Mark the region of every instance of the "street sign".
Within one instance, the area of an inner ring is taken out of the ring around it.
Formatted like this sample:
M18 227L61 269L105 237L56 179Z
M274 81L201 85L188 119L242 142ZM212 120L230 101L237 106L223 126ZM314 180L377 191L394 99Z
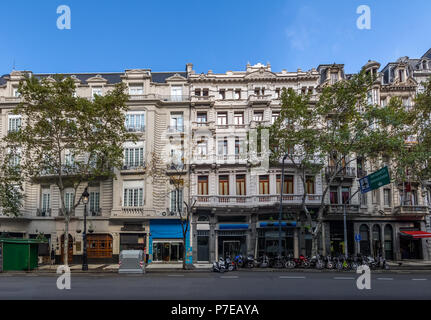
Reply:
M385 185L390 184L390 178L388 169L387 165L381 169L359 180L361 192L363 194L368 192L379 188Z
M355 234L355 240L356 242L360 242L361 240L362 239L360 234Z

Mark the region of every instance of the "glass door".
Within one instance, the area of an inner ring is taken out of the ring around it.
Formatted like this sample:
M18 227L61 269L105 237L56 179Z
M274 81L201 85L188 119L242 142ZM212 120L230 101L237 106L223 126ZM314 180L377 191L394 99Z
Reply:
M223 241L223 256L225 257L229 256L229 257L233 258L240 254L240 241Z

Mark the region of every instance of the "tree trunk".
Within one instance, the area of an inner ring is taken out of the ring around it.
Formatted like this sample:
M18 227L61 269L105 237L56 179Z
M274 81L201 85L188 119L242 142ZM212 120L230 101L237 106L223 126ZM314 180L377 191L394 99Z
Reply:
M64 211L65 222L65 226L64 243L64 265L67 266L68 266L68 245L69 227L69 214L68 214Z

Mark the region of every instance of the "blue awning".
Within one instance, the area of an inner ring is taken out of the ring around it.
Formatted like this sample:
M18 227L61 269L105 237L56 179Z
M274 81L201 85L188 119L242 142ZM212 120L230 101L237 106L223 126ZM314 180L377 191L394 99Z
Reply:
M278 227L279 225L279 223L277 222L260 222L260 227ZM294 227L297 226L297 222L295 221L291 221L289 222L281 222L281 226L283 227L292 226Z
M220 230L228 230L244 229L248 229L249 227L249 225L247 224L220 224L219 227Z

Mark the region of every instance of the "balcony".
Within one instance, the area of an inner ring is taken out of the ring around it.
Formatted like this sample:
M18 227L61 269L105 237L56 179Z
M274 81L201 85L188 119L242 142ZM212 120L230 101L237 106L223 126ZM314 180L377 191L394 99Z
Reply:
M248 104L251 105L268 105L271 103L272 99L272 95L268 94L266 95L262 95L251 94L248 98Z
M429 213L429 209L427 206L411 205L404 205L402 206L397 206L393 208L393 213L394 215L407 216L417 216L421 217L426 215Z
M129 95L129 99L130 101L151 100L157 100L165 102L189 102L190 100L189 96L185 95L162 95L150 93L149 94L133 95Z
M184 133L184 126L168 126L167 131L169 133Z
M102 209L100 208L92 208L91 210L90 208L88 212L89 216L94 216L92 217L98 216L102 216Z
M335 177L340 178L356 179L356 173L357 175L355 168L351 167L346 167L340 168L333 166L329 166L325 168L325 174L328 180L335 174Z
M136 126L138 127L132 126L126 127L126 129L128 132L133 132L140 133L145 132L145 126Z
M183 163L179 163L175 164L176 163L171 163L166 165L167 170L167 174L181 174L186 173L188 169L187 167L188 166Z
M264 195L248 195L236 196L226 195L228 196L220 195L197 195L193 197L198 207L246 207L269 206L279 206L280 202L280 195L270 195L266 194ZM298 206L302 204L303 195L285 194L283 197L283 205L291 205ZM321 201L321 195L306 195L306 205L319 205Z
M135 174L144 172L146 168L146 163L144 162L142 162L138 164L125 164L121 167L120 172L122 174Z
M330 214L335 214L339 215L339 214L343 215L344 211L344 204L330 204L329 206L328 204L328 209L327 213ZM347 204L346 207L346 213L348 214L355 213L359 213L360 205L358 204Z
M190 97L192 98L191 99L192 105L213 105L215 100L215 96L211 95L198 96L194 95Z
M66 214L70 216L70 217L74 217L75 215L75 211L70 209L66 209ZM64 215L61 209L59 207L58 211L58 215L59 217L63 217Z
M215 121L207 121L205 122L192 122L192 130L195 131L204 131L213 130L215 129L214 122Z
M51 208L47 209L42 209L38 208L36 211L36 216L39 217L51 217L52 208L51 210Z
M120 211L114 212L112 213L111 217L116 218L135 218L150 217L154 217L157 215L156 214L155 210L149 209L147 209L143 207L122 207Z

